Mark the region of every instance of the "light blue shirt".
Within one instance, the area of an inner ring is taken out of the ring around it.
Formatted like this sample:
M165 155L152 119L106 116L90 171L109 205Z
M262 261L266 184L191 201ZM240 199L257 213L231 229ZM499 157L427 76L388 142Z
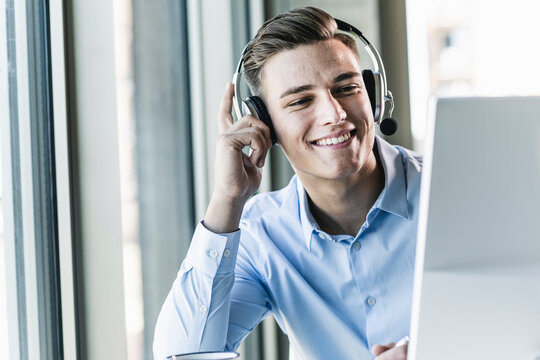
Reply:
M160 313L155 332L154 351L157 360L173 354L201 351L236 349L244 338L268 315L273 315L284 332L290 337L292 359L373 359L369 350L373 345L395 342L409 333L422 159L410 150L392 146L377 136L376 141L385 175L385 187L374 204L356 237L344 235L330 235L321 230L310 213L306 192L296 175L287 187L279 191L256 195L246 204L238 232L227 234L216 234L209 231L201 224L196 228L190 248Z

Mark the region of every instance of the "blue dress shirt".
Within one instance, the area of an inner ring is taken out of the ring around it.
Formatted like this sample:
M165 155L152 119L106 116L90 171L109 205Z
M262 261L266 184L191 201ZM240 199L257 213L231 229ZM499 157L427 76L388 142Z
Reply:
M345 235L330 235L321 230L310 213L306 193L299 179L294 176L288 186L279 191L255 195L245 206L239 231L228 234L216 234L209 231L200 223L196 229L189 250L160 313L155 331L154 352L156 360L174 354L200 351L236 349L244 338L268 315L273 315L290 340L292 359L371 359L370 346L397 341L409 333L422 159L410 150L391 145L376 136L376 141L385 176L385 187L372 207L356 237Z

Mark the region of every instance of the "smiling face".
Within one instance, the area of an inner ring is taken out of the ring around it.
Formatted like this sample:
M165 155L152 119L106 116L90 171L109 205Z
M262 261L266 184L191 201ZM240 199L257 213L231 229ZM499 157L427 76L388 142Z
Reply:
M279 142L293 167L302 181L327 180L358 176L375 166L376 161L372 151L374 140L374 122L370 103L362 78L358 56L339 40L330 39L284 51L272 56L262 68L262 81L265 101L274 125Z

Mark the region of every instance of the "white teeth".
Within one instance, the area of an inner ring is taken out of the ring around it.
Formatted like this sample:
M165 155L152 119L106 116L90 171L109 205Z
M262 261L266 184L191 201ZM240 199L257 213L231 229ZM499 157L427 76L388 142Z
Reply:
M319 145L333 145L347 141L351 136L350 132L347 133L338 137L328 138L322 139L317 141L316 144Z

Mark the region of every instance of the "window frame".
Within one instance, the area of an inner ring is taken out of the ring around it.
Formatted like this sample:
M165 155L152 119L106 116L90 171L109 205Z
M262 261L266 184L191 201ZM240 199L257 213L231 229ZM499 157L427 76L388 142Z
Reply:
M5 245L9 351L11 359L64 358L63 324L70 317L63 318L62 299L60 287L60 274L56 159L53 105L52 55L50 9L59 2L1 0L0 5L2 9L0 39L0 48L6 50L0 61L0 91L2 114L2 169L4 192Z

